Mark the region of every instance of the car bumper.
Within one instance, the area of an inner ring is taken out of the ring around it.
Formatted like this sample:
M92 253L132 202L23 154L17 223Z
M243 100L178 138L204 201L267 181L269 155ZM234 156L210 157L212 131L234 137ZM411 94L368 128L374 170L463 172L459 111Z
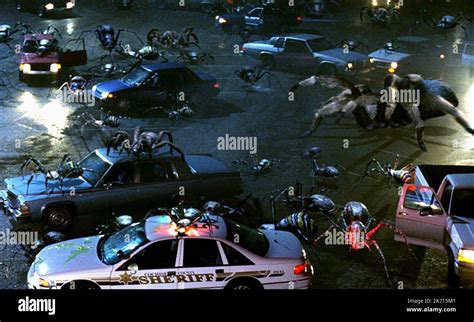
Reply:
M16 222L23 223L29 222L31 220L31 216L22 214L19 209L14 208L10 203L7 192L1 189L0 194L0 207L3 211L6 216L11 218L12 219Z
M461 286L466 287L473 288L474 286L474 264L467 264L456 262L455 263L455 272L458 277L459 277Z
M308 277L308 278L300 280L294 281L289 281L274 283L268 283L263 285L265 290L279 289L280 290L284 289L287 290L305 289L309 289L309 288L311 281L311 277Z

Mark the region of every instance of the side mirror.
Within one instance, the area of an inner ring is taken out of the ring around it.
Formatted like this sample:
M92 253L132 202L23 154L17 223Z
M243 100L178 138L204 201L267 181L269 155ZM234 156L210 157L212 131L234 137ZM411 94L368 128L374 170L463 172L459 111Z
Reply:
M127 269L131 274L135 274L137 273L139 269L137 264L134 263L130 264L127 268Z
M419 215L422 216L430 216L434 215L434 211L433 211L432 207L428 206L426 207L424 207L420 210Z

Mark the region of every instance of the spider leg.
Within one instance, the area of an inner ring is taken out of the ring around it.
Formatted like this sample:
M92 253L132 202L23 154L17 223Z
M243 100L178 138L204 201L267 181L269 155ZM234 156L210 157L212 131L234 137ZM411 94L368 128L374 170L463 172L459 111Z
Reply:
M323 233L316 237L312 240L312 245L316 245L319 240L329 231L333 228L337 227L336 226L335 227L332 223Z
M404 239L404 240L406 247L412 256L413 255L416 259L416 256L413 251L409 244L407 236L403 231L391 224L386 222L381 222L380 224L387 228L392 230L395 233L402 236Z
M390 287L393 288L393 284L391 279L389 273L385 257L382 251L377 242L378 241L372 240L368 242L376 248L382 260L382 264L383 263L386 276L389 282Z

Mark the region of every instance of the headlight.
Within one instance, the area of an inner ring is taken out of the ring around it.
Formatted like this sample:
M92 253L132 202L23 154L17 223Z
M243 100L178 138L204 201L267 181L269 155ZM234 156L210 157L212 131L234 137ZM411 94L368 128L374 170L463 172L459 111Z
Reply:
M347 63L347 67L348 69L352 69L353 68L353 64L354 63L351 62Z
M439 56L440 59L444 60L446 58L445 54L441 53Z
M93 85L92 90L94 93L96 91L97 87L97 85Z
M54 63L50 65L50 71L54 73L58 73L62 66L61 65L61 64Z
M369 62L373 64L375 62L374 58L370 58L369 61Z
M45 5L45 9L48 10L52 10L54 9L54 5L53 3L49 3Z
M114 95L111 93L107 92L103 92L101 95L102 100L103 99L105 99L110 98L108 99L114 98Z
M72 9L75 5L75 3L71 1L72 2L67 2L66 7L68 9Z
M224 24L227 23L227 20L221 17L218 19L218 23L220 24Z
M20 71L22 71L24 73L29 73L31 70L31 65L29 64L20 64L19 69L20 67Z
M44 278L39 278L39 286L43 287L48 288L51 286L48 280L42 279Z
M397 69L398 67L398 63L396 62L392 62L390 65L391 68L393 69Z
M468 263L474 263L474 250L470 250L460 249L458 253L458 260L459 262Z

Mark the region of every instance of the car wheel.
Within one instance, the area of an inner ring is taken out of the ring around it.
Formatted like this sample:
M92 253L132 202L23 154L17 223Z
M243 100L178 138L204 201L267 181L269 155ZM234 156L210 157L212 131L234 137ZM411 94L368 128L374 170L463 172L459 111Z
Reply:
M274 59L271 55L267 54L264 54L260 56L260 58L262 65L265 69L269 69L273 68L275 63Z
M449 254L448 257L448 271L447 276L448 288L458 288L460 283L460 281L459 276L456 275L455 268L454 258L452 254Z
M212 4L206 3L202 4L201 3L201 8L202 12L203 12L207 14L208 14L212 13L213 9L214 9Z
M262 285L258 282L252 279L237 279L239 280L231 281L225 288L225 290L234 291L250 291L261 290L263 289Z
M329 64L325 64L321 66L319 71L319 75L330 76L335 76L336 74L336 70L334 66Z
M131 106L131 102L129 99L125 98L121 98L116 102L116 106L119 111L123 113L130 112Z
M46 210L43 217L45 224L51 229L57 231L63 231L67 229L72 225L73 217L71 210L65 207L59 207L52 207Z

